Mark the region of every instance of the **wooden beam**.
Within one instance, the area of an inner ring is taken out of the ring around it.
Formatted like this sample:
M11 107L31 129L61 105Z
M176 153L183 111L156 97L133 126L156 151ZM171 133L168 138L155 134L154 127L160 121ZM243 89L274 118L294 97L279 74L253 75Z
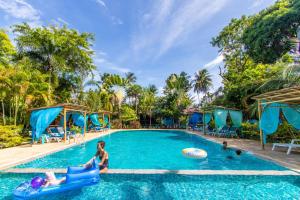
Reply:
M66 142L67 131L67 127L66 122L67 124L66 119L66 113L67 115L66 110L64 107L63 111L64 123L64 142Z
M264 150L263 134L260 124L261 118L261 103L259 99L258 101L258 111L259 121L259 125L258 123L260 130L260 137L262 149Z
M205 125L206 127L205 120L205 113L204 111L202 119L203 129L203 133L206 134L205 131Z
M281 102L282 103L286 102L297 103L296 101L299 101L299 105L300 103L300 96L296 97L295 97L287 99L283 99L273 100L263 103L264 104L279 103Z
M85 138L86 130L86 112L84 112L84 125L83 129L84 127L83 135Z

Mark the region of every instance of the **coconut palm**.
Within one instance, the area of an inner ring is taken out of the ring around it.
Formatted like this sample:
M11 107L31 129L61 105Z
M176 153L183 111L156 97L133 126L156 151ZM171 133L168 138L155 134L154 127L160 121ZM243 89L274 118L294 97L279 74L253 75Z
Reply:
M130 72L126 72L128 73L125 73L125 80L128 85L131 85L135 83L137 78L134 73Z
M209 89L212 85L212 81L211 76L208 72L207 69L202 69L204 70L199 70L199 71L195 73L195 76L193 82L194 92L196 92L198 97L198 101L200 105L200 98L199 94L202 93L206 94L209 90Z
M151 127L152 123L152 113L156 99L155 97L156 93L157 89L156 91L155 85L153 88L153 85L151 85L146 88L144 88L140 99L140 103L141 111L144 113L149 115L149 127Z
M166 81L166 86L164 90L165 95L166 94L170 94L176 96L177 98L176 97L177 106L179 106L184 99L186 99L188 91L191 89L190 76L186 75L188 74L184 72L182 72L178 75L179 74L171 74Z
M126 92L128 98L133 98L134 100L134 102L132 102L134 105L136 114L138 114L138 100L142 92L142 87L139 85L135 84L130 86L126 89Z

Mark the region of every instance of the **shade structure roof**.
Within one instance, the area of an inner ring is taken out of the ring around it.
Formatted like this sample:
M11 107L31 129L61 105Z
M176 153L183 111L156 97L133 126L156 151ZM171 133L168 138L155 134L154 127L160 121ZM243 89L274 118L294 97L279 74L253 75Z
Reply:
M194 108L188 108L183 110L183 114L185 114L189 115L195 113L204 113L202 112L198 109Z
M220 109L231 110L237 110L235 111L241 110L236 108L232 108L221 106L210 106L208 107L203 108L202 107L201 112L203 112L207 113L212 112L216 109Z
M278 90L276 90L268 92L252 97L252 99L259 100L259 101L263 100L267 101L265 103L267 104L274 103L279 103L296 104L300 105L300 86L294 86L296 87L291 87Z
M29 109L29 111L38 110L45 109L49 108L62 107L68 110L79 111L86 112L88 111L88 107L86 106L76 104L62 103L64 104L59 104L55 105L42 107Z
M92 112L89 114L103 114L101 113L107 114L111 114L114 112L109 111L101 110L97 112Z

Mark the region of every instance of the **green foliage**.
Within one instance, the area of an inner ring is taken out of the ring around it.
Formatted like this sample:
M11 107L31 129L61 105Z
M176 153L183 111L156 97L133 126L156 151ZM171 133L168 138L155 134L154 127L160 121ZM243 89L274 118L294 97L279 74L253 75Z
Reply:
M291 38L295 37L297 29L300 24L300 1L296 0L279 0L272 6L251 17L253 21L252 21L251 25L247 27L243 35L243 39L247 52L255 62L274 63L284 55L291 50L293 45L291 42Z
M122 121L118 119L115 119L111 121L111 127L114 129L122 129L123 125L122 127Z
M28 57L35 67L37 69L43 72L49 73L49 83L53 85L54 90L58 86L54 84L56 78L63 79L62 81L58 81L58 84L66 84L65 79L69 77L65 74L71 73L74 77L75 74L78 79L82 81L82 77L85 76L95 68L92 59L93 52L91 49L91 45L90 41L94 38L90 33L79 33L75 30L69 29L66 27L59 28L54 26L33 28L25 23L14 26L14 33L17 34L18 58ZM51 90L50 89L48 93L49 98L51 94ZM62 93L65 94L66 90ZM60 94L58 91L56 94Z
M268 136L267 140L269 141L267 142L278 142L291 143L289 142L293 139L300 139L300 132L296 130L289 124L284 120L282 124L279 125L278 129L275 134Z
M15 53L15 48L11 42L8 36L4 30L2 29L0 29L0 66L7 66L10 62L12 58L12 57Z
M242 123L241 133L240 137L248 139L253 139L258 140L260 139L260 135L259 130L257 124L253 124L246 122L244 123Z
M24 126L0 126L0 148L6 148L16 146L29 141L30 139L29 137L25 137L21 134L23 127Z
M70 128L70 132L71 131L77 134L80 133L81 133L82 130L81 127L77 126L73 126Z
M195 79L193 81L194 92L196 92L198 96L199 104L200 102L199 93L203 92L201 93L207 94L207 93L212 85L212 80L210 75L207 70L208 69L202 69L204 70L199 70L199 71L195 73Z
M134 110L134 108L133 110L130 106L126 105L123 105L121 108L121 120L126 122L128 121L132 121L137 120L137 116Z

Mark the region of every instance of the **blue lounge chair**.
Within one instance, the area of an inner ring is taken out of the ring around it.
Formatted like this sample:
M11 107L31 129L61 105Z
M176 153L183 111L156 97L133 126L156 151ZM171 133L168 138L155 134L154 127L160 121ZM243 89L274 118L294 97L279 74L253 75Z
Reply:
M59 142L63 140L64 136L64 134L59 133L56 128L57 127L50 127L46 129L47 133L46 140L47 142L54 141Z

